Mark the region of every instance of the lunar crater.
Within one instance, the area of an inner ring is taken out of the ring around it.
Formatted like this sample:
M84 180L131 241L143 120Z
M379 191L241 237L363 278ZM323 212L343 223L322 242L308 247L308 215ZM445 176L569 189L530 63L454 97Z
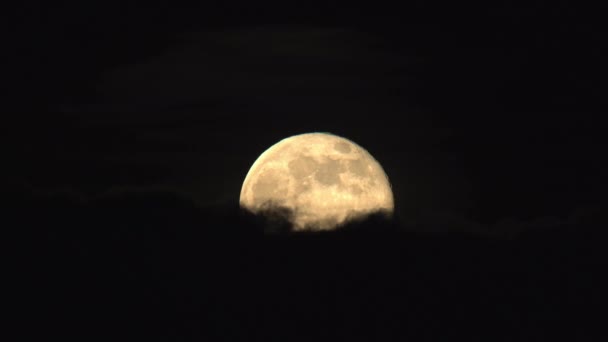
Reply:
M299 155L296 159L291 160L288 164L289 172L296 178L303 178L310 175L315 172L319 164L311 157Z
M343 168L339 161L335 160L329 160L319 165L316 171L315 175L315 179L324 185L333 185L339 183L340 179L339 174L344 172Z
M349 144L344 142L339 142L334 145L334 149L339 152L345 154L347 154L351 152L351 148Z
M359 159L355 159L353 160L349 160L348 163L348 170L354 174L361 177L365 176L369 173L370 169L367 164L363 160Z

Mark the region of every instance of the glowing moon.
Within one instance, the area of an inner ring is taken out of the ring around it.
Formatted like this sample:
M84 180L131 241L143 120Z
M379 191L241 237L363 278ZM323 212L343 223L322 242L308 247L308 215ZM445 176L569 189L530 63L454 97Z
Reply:
M350 140L327 133L309 133L294 136L281 140L260 155L250 169L244 181L240 196L240 206L254 213L275 208L287 209L291 213L290 220L294 230L327 230L332 229L354 218L362 217L374 212L383 212L391 216L394 209L393 196L388 178L379 163L364 149Z

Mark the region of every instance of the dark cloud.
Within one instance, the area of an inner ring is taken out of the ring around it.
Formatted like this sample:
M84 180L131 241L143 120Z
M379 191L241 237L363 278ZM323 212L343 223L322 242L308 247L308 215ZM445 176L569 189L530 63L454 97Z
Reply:
M174 48L161 55L135 65L126 65L109 71L104 75L99 91L119 106L126 102L140 104L142 99L151 106L226 97L239 98L243 101L255 99L273 103L285 96L290 96L320 100L326 96L342 97L382 91L373 87L380 78L388 85L386 76L398 76L394 73L403 67L404 59L375 44L374 38L363 32L346 29L318 28L294 29L267 29L251 27L247 29L197 33L187 36L179 47Z
M587 310L599 294L598 287L589 287L599 269L578 273L579 269L596 263L605 232L588 223L606 214L600 207L581 211L575 220L566 220L547 230L539 221L504 223L529 230L508 239L499 234L491 236L428 228L432 225L471 225L463 222L430 222L420 230L408 230L402 223L377 215L350 224L335 232L264 235L262 230L269 221L229 205L217 207L200 207L187 197L171 191L134 191L125 189L86 199L63 193L25 195L11 203L9 213L19 215L19 254L28 257L21 259L20 291L28 292L18 307L35 307L35 311L27 314L29 321L44 327L46 336L70 334L87 335L99 329L105 334L182 335L211 338L238 320L240 325L254 324L256 329L236 329L231 332L238 339L255 336L291 336L305 324L313 324L305 330L313 337L329 328L340 336L358 336L363 332L396 336L419 336L415 329L431 329L434 336L444 336L444 328L472 330L492 336L499 330L501 335L528 333L532 327L512 327L513 321L524 323L532 321L546 332L556 331L555 322L576 322L590 318ZM553 309L549 321L537 322L537 315L545 312L548 305ZM574 301L564 300L564 293L583 293ZM422 316L432 317L433 321L416 321ZM319 317L323 314L331 315L329 322ZM273 211L281 217L289 213Z
M178 188L166 186L138 187L114 187L98 194L90 195L72 188L54 189L37 189L25 183L16 183L6 189L4 201L8 207L16 209L25 226L43 231L46 227L36 227L35 222L58 227L83 226L108 226L121 231L119 220L127 220L122 227L127 229L145 226L159 226L179 230L195 228L214 234L214 226L229 227L235 231L230 234L247 231L254 232L293 232L290 222L293 215L292 210L270 202L266 203L255 213L240 208L237 201L231 201L210 203L197 201L194 197ZM436 235L449 234L459 234L494 239L518 239L530 234L549 234L553 231L571 231L575 235L577 226L601 227L606 221L605 213L608 208L606 202L577 208L558 216L536 216L525 219L509 217L489 223L475 221L458 212L436 212L414 213L410 216L392 215L382 212L374 212L367 215L353 217L339 230L352 231L362 231L368 234L375 234L375 229L383 233L387 229L408 233ZM56 220L68 219L69 224L63 224ZM45 212L48 217L35 214ZM217 232L229 232L221 228ZM160 216L164 218L160 221L155 220ZM252 225L253 229L245 227Z

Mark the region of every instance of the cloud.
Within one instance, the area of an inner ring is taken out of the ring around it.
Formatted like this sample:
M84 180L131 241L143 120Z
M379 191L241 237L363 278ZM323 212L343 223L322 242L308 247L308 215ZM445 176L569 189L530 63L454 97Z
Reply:
M395 70L402 66L404 60L377 46L369 34L349 29L321 28L279 29L251 28L210 32L192 33L183 38L183 44L160 55L139 63L126 65L106 71L98 88L106 101L120 108L131 106L155 108L172 104L198 102L204 99L210 101L227 97L241 101L264 100L269 104L285 97L295 97L327 101L327 96L370 96L365 93L380 93L378 78L385 79L395 74Z
M268 206L255 214L239 207L236 202L210 203L197 202L188 193L169 186L145 187L116 187L95 195L87 195L71 188L55 189L36 189L26 183L17 183L5 193L5 201L11 213L4 218L18 217L22 225L41 231L51 226L54 231L63 226L69 233L88 228L115 231L135 229L141 233L152 227L163 229L195 229L212 234L237 236L245 231L247 235L265 232L292 232L290 223L292 212L286 208ZM506 217L491 223L481 223L456 212L438 211L410 217L389 217L380 212L350 221L339 229L350 231L362 231L371 234L382 232L399 231L420 234L455 234L504 239L516 239L529 234L548 233L555 231L574 231L579 227L599 227L608 223L608 203L596 203L572 211L561 216L540 216L527 219Z
M584 315L587 303L594 302L604 288L592 286L596 274L580 270L593 270L590 243L600 244L605 239L596 239L578 226L520 236L510 241L498 241L458 232L435 234L409 231L378 215L356 222L341 231L319 234L274 234L263 240L258 219L229 205L215 208L197 206L190 200L170 191L141 191L120 189L83 201L58 194L41 196L32 194L20 204L25 210L19 229L29 231L20 250L22 275L18 282L29 294L19 298L19 307L36 307L35 313L27 312L28 322L53 325L51 332L82 330L84 335L97 330L119 335L123 329L157 336L160 332L183 335L185 325L195 333L203 335L207 324L224 327L247 340L252 334L233 327L234 321L251 323L258 334L260 318L272 323L261 328L263 333L276 334L278 330L284 337L301 336L299 328L308 331L339 329L341 335L359 336L361 330L378 330L388 334L400 333L404 324L400 315L412 316L411 326L443 334L445 327L479 329L479 321L512 326L513 320L532 321L549 306L553 313ZM468 222L446 214L430 223L462 228ZM576 213L578 223L606 214L597 207ZM560 300L565 290L583 294L571 305ZM527 226L524 222L502 222L504 229ZM415 319L424 316L433 318L431 325ZM550 332L554 319L540 326ZM494 334L499 328L483 325Z

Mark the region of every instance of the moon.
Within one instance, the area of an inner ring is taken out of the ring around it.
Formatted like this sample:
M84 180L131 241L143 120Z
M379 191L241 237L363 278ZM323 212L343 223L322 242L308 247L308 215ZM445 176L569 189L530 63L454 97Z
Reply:
M388 177L381 166L364 148L345 138L327 133L307 133L288 137L273 145L260 155L248 172L242 186L240 196L240 206L255 214L263 213L268 210L279 209L290 213L288 219L294 231L318 230L333 230L350 221L378 212L391 216L394 210L394 200Z

